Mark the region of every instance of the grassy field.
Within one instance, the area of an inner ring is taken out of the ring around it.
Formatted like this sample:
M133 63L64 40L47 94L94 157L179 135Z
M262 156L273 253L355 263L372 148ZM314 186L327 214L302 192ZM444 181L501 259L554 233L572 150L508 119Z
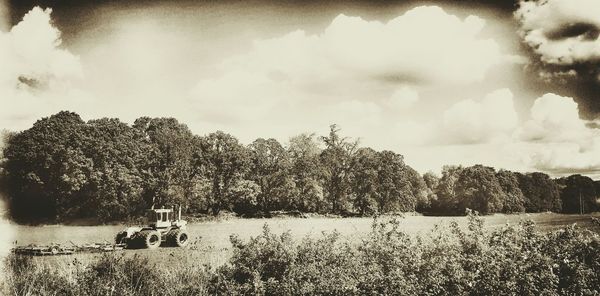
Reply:
M260 235L263 225L267 224L274 233L281 233L289 230L294 239L299 240L307 236L313 237L318 236L323 232L337 231L347 240L354 241L359 239L370 231L374 218L335 218L315 217L310 218L239 219L235 218L225 220L192 224L187 227L191 237L191 244L189 249L184 251L184 256L191 256L198 262L212 266L218 266L224 263L229 258L231 245L229 239L232 234L236 234L243 240ZM13 225L11 230L13 234L12 241L14 245L43 244L56 243L68 245L72 243L81 244L97 242L112 242L116 233L128 225L76 226L53 225L43 226L31 226ZM600 217L600 214L588 215L571 215L548 213L505 215L498 214L484 217L486 228L493 229L507 224L514 224L524 220L533 220L539 230L546 231L557 229L575 223L583 228L591 227L590 216ZM407 216L400 219L401 228L404 232L417 235L430 231L436 225L448 225L451 221L455 221L462 227L466 227L467 221L465 217ZM149 256L158 260L168 260L174 256L179 256L182 250L171 248L162 248L157 250L127 250L123 252L129 255ZM75 256L49 257L39 259L49 261L69 261ZM97 254L81 254L74 257L82 261L87 261L98 256Z
M391 294L401 290L411 295L426 292L432 295L486 295L499 289L510 288L505 295L535 295L545 289L551 292L583 294L598 292L595 277L599 255L598 225L592 223L591 215L569 215L543 213L523 215L495 215L477 218L474 225L472 217L443 217L409 216L397 219L381 217L375 229L372 218L306 218L234 219L190 224L189 229L192 239L188 248L162 248L155 250L127 250L106 254L79 254L67 256L27 257L12 256L6 261L7 275L5 290L13 290L12 295L111 295L122 292L126 295L159 295L148 291L158 292L162 295L203 295L207 294L230 295L235 289L237 295L290 295L307 288L307 294L338 295ZM9 225L17 245L59 243L64 244L112 241L114 234L126 225L94 226L23 226ZM535 221L534 230L528 231L524 220ZM590 229L594 231L567 230L575 223L578 229ZM503 275L499 278L481 277L492 274ZM239 236L231 245L230 235ZM337 230L339 235L323 235ZM473 294L480 286L483 292ZM279 235L288 231L289 235Z

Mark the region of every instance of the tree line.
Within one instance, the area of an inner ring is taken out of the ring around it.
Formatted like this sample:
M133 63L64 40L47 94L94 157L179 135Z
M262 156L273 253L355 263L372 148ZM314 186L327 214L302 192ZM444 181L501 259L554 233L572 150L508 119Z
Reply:
M6 136L0 169L0 183L9 203L10 213L15 220L25 222L59 222L85 218L97 218L104 222L139 217L147 208L181 204L189 214L218 214L222 211L232 211L242 216L267 216L276 211L348 215L374 215L386 213L416 211L425 213L462 215L468 207L485 214L548 211L572 213L597 211L600 183L579 174L556 180L541 172L525 174L478 165L468 167L445 166L440 177L430 172L422 175L405 163L402 155L391 151L380 151L360 146L358 140L343 137L338 126L332 125L328 135L301 134L291 137L285 145L274 139L257 139L249 145L244 145L231 135L220 131L201 136L193 134L186 125L172 118L139 118L131 125L109 118L83 121L77 113L63 111L39 120L29 129Z

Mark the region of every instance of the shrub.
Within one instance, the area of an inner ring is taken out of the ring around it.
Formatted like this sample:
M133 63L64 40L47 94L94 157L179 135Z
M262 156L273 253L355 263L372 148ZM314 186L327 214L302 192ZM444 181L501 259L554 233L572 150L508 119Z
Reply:
M306 238L298 243L292 243L288 233L279 236L272 234L266 226L262 234L246 243L233 237L234 255L229 263L214 274L210 290L216 294L251 295L597 295L600 291L600 239L599 234L573 226L551 233L538 232L532 222L523 222L513 226L507 225L498 229L486 230L482 219L475 212L468 212L469 220L466 230L454 222L444 227L436 226L432 232L421 236L408 235L402 231L400 220L375 221L370 233L360 241L354 243L341 239L338 233L326 233L320 238Z

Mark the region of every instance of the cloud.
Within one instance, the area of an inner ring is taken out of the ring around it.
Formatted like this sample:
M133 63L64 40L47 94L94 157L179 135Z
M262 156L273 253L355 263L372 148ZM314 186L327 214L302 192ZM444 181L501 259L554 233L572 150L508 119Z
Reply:
M60 32L52 24L50 16L52 10L35 7L24 16L22 21L16 25L8 32L0 32L0 64L3 68L0 72L0 118L0 128L12 128L16 122L47 115L48 109L53 109L62 102L72 99L78 93L71 86L72 82L82 77L82 69L78 58L66 50L60 48L61 43Z
M51 87L59 87L65 79L82 76L79 59L67 51L59 48L61 43L60 32L52 25L50 16L51 9L43 10L36 6L24 16L22 21L17 24L8 33L2 33L1 39L2 64L8 66L2 70L1 80L3 84L24 84L23 80L35 80L39 83Z
M396 109L406 109L410 107L419 101L419 93L414 89L409 86L402 86L394 90L392 94L389 98L385 103L390 107Z
M597 156L600 154L600 136L595 136L583 142L568 142L544 144L530 144L530 147L521 148L525 151L531 151L526 159L526 163L534 169L544 171L554 175L565 175L577 173L583 173L597 178L600 174L600 161Z
M531 109L530 115L531 119L525 123L518 133L520 138L526 141L549 142L564 142L584 139L590 136L593 129L586 128L586 121L581 119L579 116L578 104L570 97L563 97L552 93L548 93L537 99Z
M600 3L596 0L540 0L536 1L521 1L519 9L515 13L516 18L520 21L521 26L520 30L524 41L541 57L542 62L555 65L572 65L580 63L600 62L600 17Z
M530 118L515 133L515 137L519 142L515 143L515 148L521 154L528 165L536 169L552 173L561 174L579 172L600 174L600 160L597 156L600 152L600 130L594 127L593 122L581 119L579 115L578 104L571 98L549 93L537 98L530 111Z
M430 149L446 156L446 161L438 164L456 162L466 164L480 163L524 171L538 170L559 176L576 173L581 173L596 177L600 176L600 135L597 122L580 118L578 105L573 98L550 93L545 94L535 100L526 118L520 120L513 104L513 93L507 89L499 89L488 94L481 99L468 99L457 102L447 109L435 127L429 130L431 136L428 141ZM431 158L424 160L416 158L424 163L435 161ZM421 130L421 134L428 131ZM439 145L440 141L446 145ZM499 152L503 155L494 155Z
M309 34L300 29L276 38L255 40L250 51L227 58L217 66L217 74L200 80L191 91L191 99L200 120L226 129L234 125L257 129L259 124L287 126L294 130L303 125L305 129L337 123L349 131L365 132L359 136L372 135L373 130L385 130L395 135L405 135L416 131L404 129L415 122L406 116L408 110L426 102L420 95L422 89L430 87L462 87L482 81L494 66L510 62L493 39L480 36L486 22L475 15L462 19L434 6L416 7L387 22L368 21L358 17L339 15L319 34ZM406 138L423 138L400 136L403 142Z
M340 14L320 35L308 35L303 31L295 31L278 38L255 41L251 52L229 58L220 65L221 77L200 81L194 91L199 101L206 100L210 102L212 97L222 97L234 91L227 87L216 87L221 84L227 85L226 80L231 79L231 85L238 85L240 75L254 77L243 84L240 96L248 97L247 91L251 81L255 82L257 87L264 88L266 83L277 88L283 88L288 92L300 92L306 97L317 96L340 97L359 94L368 98L368 94L375 94L381 97L393 97L398 90L396 86L411 84L460 84L481 81L491 67L502 62L504 57L493 39L483 39L478 36L485 24L484 20L475 16L470 16L463 20L447 13L438 7L418 7L386 23L365 20Z
M443 125L441 129L444 137L448 138L449 141L460 143L480 143L509 137L516 127L518 123L518 119L513 102L513 93L507 88L494 91L488 94L480 100L475 100L467 99L458 102L445 111L443 115Z
M481 80L489 68L503 60L498 44L494 40L481 38L479 34L485 25L485 21L477 16L469 16L463 20L447 13L442 8L425 6L412 9L384 24L376 21L366 21L359 17L338 16L319 38L329 57L339 68L348 69L375 77L391 80L443 83L468 83Z

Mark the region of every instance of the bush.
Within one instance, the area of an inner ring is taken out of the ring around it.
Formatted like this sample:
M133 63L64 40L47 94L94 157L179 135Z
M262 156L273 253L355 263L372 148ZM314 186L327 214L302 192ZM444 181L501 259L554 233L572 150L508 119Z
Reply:
M496 230L486 230L482 219L475 213L469 213L468 229L463 229L456 222L444 227L436 226L432 232L422 236L414 236L403 233L399 220L375 221L371 232L360 242L354 243L341 239L337 233L324 234L321 238L306 238L294 245L286 232L282 236L273 235L266 226L262 234L246 243L233 238L234 255L229 263L214 274L210 290L216 294L243 295L597 295L600 291L600 238L598 234L572 226L556 232L544 233L536 231L533 222L523 222L514 226L507 225Z
M295 259L296 255L290 233L288 232L284 233L279 236L272 234L266 224L263 228L263 233L255 238L251 238L248 243L244 243L235 235L230 239L234 249L234 252L229 264L224 266L219 269L217 274L212 280L211 293L218 294L241 295L255 295L264 294L278 285L287 274L292 263Z

